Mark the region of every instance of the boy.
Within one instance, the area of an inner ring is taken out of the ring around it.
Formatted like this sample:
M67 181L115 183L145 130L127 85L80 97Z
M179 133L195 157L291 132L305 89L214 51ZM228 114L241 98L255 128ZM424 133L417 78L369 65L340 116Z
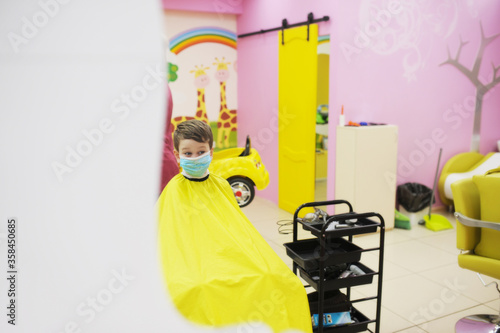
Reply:
M312 331L310 313L305 289L299 280L269 246L238 207L232 189L224 178L209 173L208 169L213 153L213 138L210 126L200 120L189 120L178 125L174 135L175 155L183 170L169 182L159 198L159 237L163 269L170 296L179 311L187 318L196 323L212 326L239 325L239 329L253 327L263 322L272 327L274 332L281 332L288 329L297 329L307 333Z

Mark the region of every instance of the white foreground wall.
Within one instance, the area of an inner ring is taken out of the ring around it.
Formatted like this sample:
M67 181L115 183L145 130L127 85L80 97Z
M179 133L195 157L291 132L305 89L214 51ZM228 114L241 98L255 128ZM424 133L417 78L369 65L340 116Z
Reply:
M157 248L157 228L153 209L158 193L165 107L165 53L163 48L161 3L157 1L107 0L47 0L33 1L1 0L0 8L0 331L5 333L146 332L201 332L206 331L188 324L176 314L164 290ZM220 332L249 332L248 325L237 328L226 328ZM13 261L9 262L9 240L15 236L16 245L10 252ZM269 332L263 328L252 332Z

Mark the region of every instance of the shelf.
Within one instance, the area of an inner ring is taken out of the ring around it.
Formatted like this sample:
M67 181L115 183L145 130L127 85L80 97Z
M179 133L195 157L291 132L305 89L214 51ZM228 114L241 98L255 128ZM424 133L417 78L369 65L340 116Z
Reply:
M318 238L314 238L284 244L288 256L303 269L308 270L313 270L318 268L320 257L320 248L321 244ZM327 241L325 245L325 255L324 266L330 266L336 264L350 262L357 262L360 260L363 249L356 245L342 238L334 238Z
M348 324L332 327L324 327L323 330L324 333L332 332L339 333L350 333L366 331L369 323L376 322L368 318L354 307L352 307L351 318L355 318L357 321L356 323ZM313 331L315 333L319 332L316 327Z
M372 212L362 213L355 213L351 204L346 200L325 201L305 203L296 210L293 220L293 242L284 244L288 255L293 261L293 270L295 274L299 274L310 286L316 290L319 295L315 311L322 317L325 312L325 306L331 307L330 303L325 304L325 293L340 289L347 289L346 296L351 305L351 318L356 319L355 323L329 327L316 328L312 332L323 333L333 332L338 333L346 333L368 331L368 323L375 323L375 333L380 333L381 298L382 290L385 226L384 219L379 213ZM299 213L305 207L318 207L330 205L347 205L349 212L326 217L326 223L308 223L297 217ZM373 283L373 275L378 275L378 281L377 294L363 299L351 300L351 287ZM380 239L378 247L363 249L352 243L354 235L378 232ZM352 303L362 302L376 300L376 314L375 319L371 320L353 307ZM379 252L378 271L374 271L360 262L362 252L375 250ZM337 277L348 268L350 264L356 264L365 274L341 278ZM312 233L317 238L313 239L298 240L298 223L302 224L303 229ZM335 223L343 226L339 228L333 227ZM378 223L370 218L378 218ZM324 278L320 280L320 271ZM348 236L348 240L341 238Z
M366 266L358 262L353 263L366 273L364 275L354 276L344 278L328 279L324 280L323 285L325 291L338 289L367 284L371 284L373 280L374 275L378 274ZM319 277L316 279L303 269L300 267L298 267L301 277L312 287L316 290L318 290L319 284Z
M326 235L328 238L333 237L340 237L354 235L376 232L378 227L380 226L380 223L367 218L358 218L357 223L353 226L340 229L336 229L326 232ZM304 230L309 231L316 237L321 237L323 223L315 223L313 224L301 221L298 222L302 224ZM356 214L353 212L348 214Z
M332 150L335 155L335 176L334 192L336 197L349 201L357 211L375 211L382 215L387 229L392 229L394 225L394 205L396 198L396 177L388 176L398 174L398 127L393 125L384 125L382 126L364 126L356 127L352 126L336 127L336 142ZM340 209L335 212L340 213L345 210Z

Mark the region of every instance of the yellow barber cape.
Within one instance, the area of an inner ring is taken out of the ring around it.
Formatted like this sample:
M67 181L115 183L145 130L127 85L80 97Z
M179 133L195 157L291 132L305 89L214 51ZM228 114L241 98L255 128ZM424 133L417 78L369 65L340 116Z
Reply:
M179 174L171 180L163 191L158 201L159 219L159 239L164 275L170 296L179 311L192 322L212 326L236 325L256 327L257 323L266 323L277 333L289 329L296 329L306 332L313 332L306 292L300 281L270 247L242 212L236 202L233 192L226 180L211 173L205 180L190 180Z

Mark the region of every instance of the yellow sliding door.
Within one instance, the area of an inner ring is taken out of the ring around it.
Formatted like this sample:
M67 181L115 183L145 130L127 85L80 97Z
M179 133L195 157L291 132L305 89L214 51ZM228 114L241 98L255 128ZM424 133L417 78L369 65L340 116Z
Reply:
M315 138L317 82L317 58L318 26L314 24L309 26L309 41L308 37L308 27L305 26L284 30L284 45L282 41L282 32L278 31L279 37L279 154L278 158L279 164L279 207L289 212L294 212L301 204L314 201L315 179ZM301 215L307 211L303 210Z

